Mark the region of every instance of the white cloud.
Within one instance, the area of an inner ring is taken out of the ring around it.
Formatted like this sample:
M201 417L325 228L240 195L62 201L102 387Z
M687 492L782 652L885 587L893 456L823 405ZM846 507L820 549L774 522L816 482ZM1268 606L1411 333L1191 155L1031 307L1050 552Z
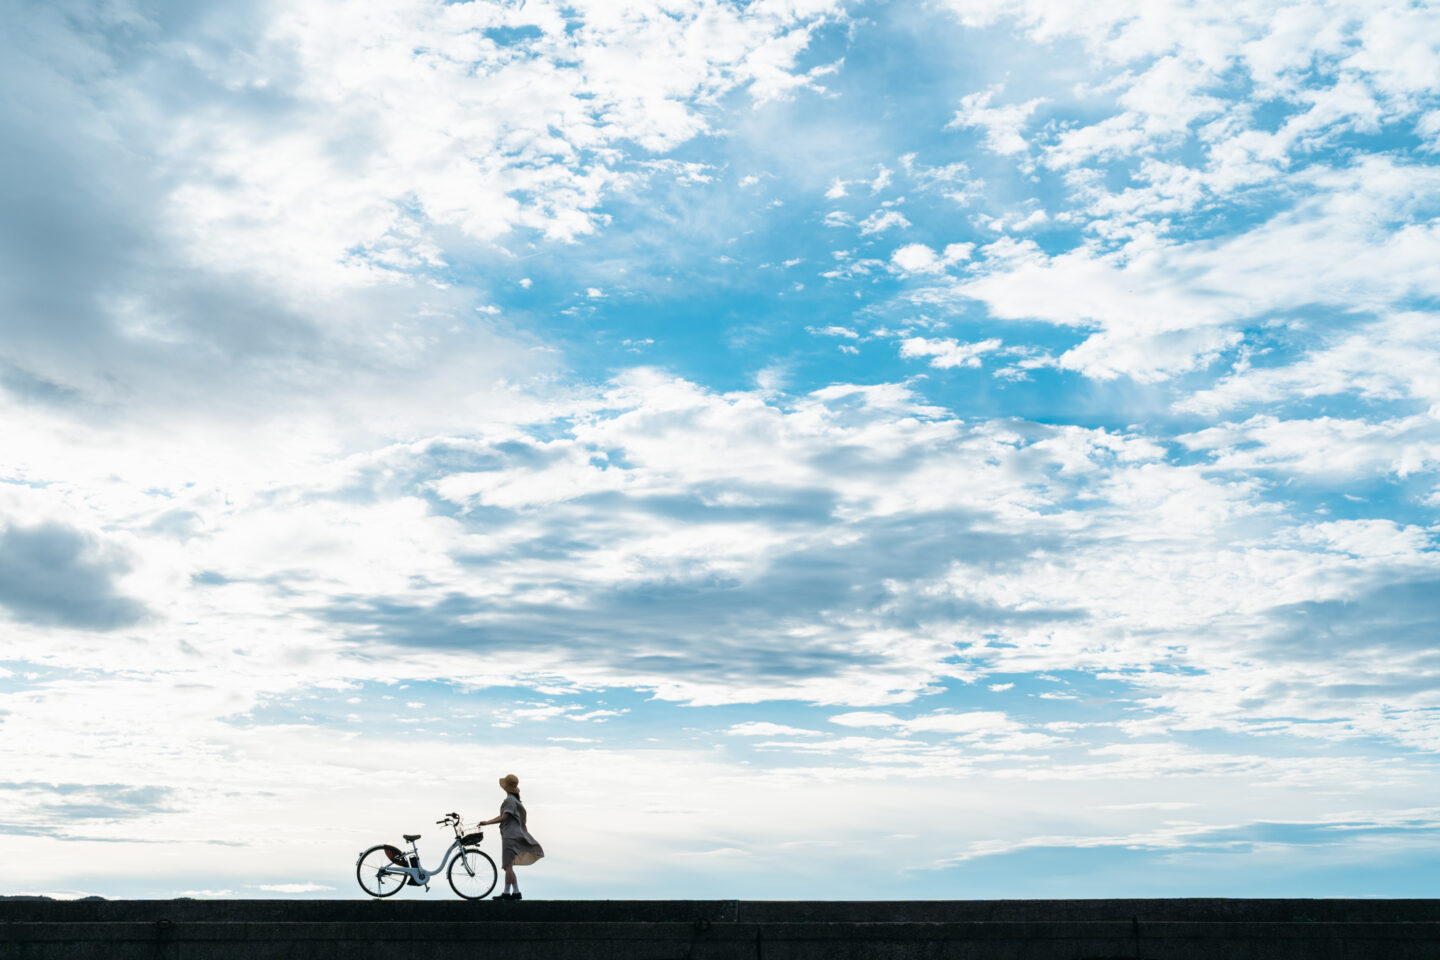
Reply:
M999 711L979 711L964 713L939 712L903 719L887 713L861 711L831 716L830 722L849 727L882 727L902 732L907 735L937 734L950 737L980 750L1013 752L1050 748L1064 743L1064 739L1047 734L1026 731L1025 726Z
M256 682L304 683L282 653L289 644L384 643L393 656L428 648L425 670L497 681L552 677L652 689L661 698L713 703L787 697L857 705L905 702L940 677L970 670L945 661L959 641L994 670L1105 668L1174 657L1177 646L1212 676L1210 700L1183 708L1223 714L1235 674L1228 648L1200 641L1217 623L1236 616L1255 625L1223 641L1264 645L1266 609L1335 598L1361 588L1360 568L1428 570L1423 550L1338 554L1293 537L1275 508L1256 501L1253 483L1207 477L1211 466L1169 467L1149 440L1069 427L964 423L898 385L836 385L780 404L763 393L716 395L683 381L638 372L623 379L573 419L569 432L541 441L507 430L489 439L444 438L381 449L319 474L253 483L239 476L221 487L114 502L94 493L86 510L108 525L132 516L135 570L123 589L161 617L145 629L155 644L224 636L294 604L285 632L257 636L247 662ZM723 602L730 672L711 676L684 652L714 632L717 614L690 599L668 619L665 666L640 654L653 642L624 610L656 584L684 585ZM956 543L1067 543L1084 530L1083 544L1004 568L972 567L966 553L909 553L887 544L888 530L911 523L944 524ZM1007 645L989 648L975 627L939 621L921 632L902 625L907 608L933 606L939 596L976 611L1055 611L1001 628ZM794 598L814 589L805 571L824 556L828 582L884 582L882 598L862 609L797 606ZM146 526L176 509L193 513L205 534L179 550ZM755 510L779 509L793 497L830 504L806 523L774 526L757 522ZM495 616L509 624L482 664L465 664L444 651L478 642ZM51 485L12 489L0 512L13 513L24 499L49 503L62 491ZM978 346L926 341L922 355L971 363ZM387 494L369 505L326 491L376 487ZM277 596L268 584L299 563L308 573ZM218 586L176 590L201 570L221 574ZM777 649L770 611L785 603L783 647ZM509 719L579 713L549 703ZM507 527L478 526L469 517L496 513L514 518ZM12 635L20 653L47 640L22 630ZM1145 681L1171 691L1192 681L1154 674ZM523 638L557 634L574 637L562 647ZM649 506L684 502L685 520ZM121 663L87 647L96 669ZM1241 551L1228 543L1239 528L1254 542ZM436 514L425 503L436 496L455 506ZM587 506L598 498L611 505L597 515ZM105 481L69 477L105 491ZM556 545L528 556L534 542Z
M1046 101L1042 98L1033 99L1026 102L995 107L989 106L992 100L1003 88L997 85L986 90L966 95L961 100L960 106L948 127L979 127L985 131L985 147L993 152L1001 154L1013 154L1025 151L1028 145L1021 131L1037 108Z
M860 335L855 331L849 328L837 325L832 325L821 328L807 327L807 332L817 335L825 336L838 337L849 339L858 339Z
M897 211L892 209L877 210L860 222L860 235L879 234L893 228L906 228L910 226L910 221Z
M1275 470L1315 476L1346 477L1390 474L1401 478L1417 473L1440 471L1440 424L1431 413L1377 421L1326 417L1283 420L1272 415L1258 415L1240 423L1227 423L1197 431L1177 438L1192 449L1209 451L1216 469L1239 471Z
M967 713L937 713L904 720L887 713L869 712L855 712L830 716L830 722L851 727L877 726L901 729L912 732L933 732L969 735L976 734L1009 733L1019 729L1019 725L1008 718L1005 713L996 711L979 711Z
M995 338L969 343L962 343L950 338L927 338L913 337L900 340L900 356L907 358L930 357L930 366L942 369L961 367L980 367L981 356L1001 348L1002 341Z
M934 274L943 273L945 269L954 264L969 259L974 248L974 243L953 243L946 246L943 253L939 254L931 247L918 243L911 243L898 248L891 253L891 263L895 269L907 274Z
M1415 134L1427 140L1426 149L1431 152L1440 151L1440 108L1424 114L1416 124L1415 129Z
M966 205L984 189L986 182L982 179L973 177L967 164L959 161L933 167L917 162L915 154L907 154L900 158L902 169L923 191L938 193L961 205Z
M1069 171L1091 200L1090 212L1103 217L1092 228L1125 230L1148 217L1191 210L1258 184L1275 182L1291 173L1291 163L1308 163L1315 150L1350 132L1373 132L1387 124L1415 123L1425 137L1425 98L1416 95L1440 80L1440 49L1416 38L1435 35L1440 16L1425 6L1364 2L1259 2L1238 10L1191 2L1157 5L1130 0L1084 9L1017 0L947 0L947 6L965 23L977 25L1009 20L1041 45L1077 38L1089 56L1066 66L1088 77L1067 92L1052 86L1056 99L1069 99L1076 111L1099 119L1058 125L1041 133L1041 151L1050 166ZM1021 130L1035 101L992 108L999 86L967 96L953 123L985 128L990 149L1019 153L1027 149ZM1087 174L1086 165L1125 159L1138 161L1150 186L1125 186L1112 193ZM1257 121L1262 105L1279 103L1289 110L1277 128ZM1157 153L1179 158L1187 142L1200 149L1201 160L1187 165L1156 159ZM1237 75L1254 87L1250 97L1233 93Z
M1007 229L1014 231L1021 231L1045 223L1049 220L1048 214L1042 209L1036 209L1029 214L1016 220L1008 225Z
M603 200L662 176L699 184L704 166L651 158L708 130L715 103L734 91L754 103L817 85L816 70L795 71L815 26L842 14L833 3L765 4L745 11L718 1L676 13L583 4L564 17L550 5L408 3L392 8L307 0L277 8L239 8L196 20L165 9L146 12L143 44L134 32L106 47L111 14L83 9L38 11L29 30L6 36L4 59L42 94L8 114L10 136L30 145L17 160L34 178L35 215L64 236L79 231L97 241L73 247L58 288L48 250L31 246L0 306L6 341L20 348L21 375L98 409L147 423L157 411L183 411L185 421L219 417L248 432L290 436L344 421L342 432L410 436L507 415L519 403L512 385L555 371L556 356L522 335L472 322L473 310L494 303L484 269L457 284L449 273L456 257L517 259L498 243L564 244L604 227ZM174 98L174 77L184 74L194 97ZM514 43L496 44L492 31L520 31ZM114 70L104 79L91 68L112 58ZM77 336L95 349L73 350ZM212 419L195 432L216 432Z
M1440 361L1440 321L1435 314L1407 310L1323 339L1289 363L1261 368L1244 362L1209 388L1202 389L1176 404L1182 410L1210 413L1237 407L1269 404L1289 398L1353 394L1373 400L1412 399L1430 403L1440 402L1440 384L1432 373Z
M1440 256L1440 242L1429 224L1415 218L1423 198L1440 195L1440 179L1424 169L1400 166L1388 158L1371 158L1344 170L1312 171L1305 178L1322 191L1245 233L1219 241L1193 244L1147 237L1132 239L1111 253L1089 244L1051 257L1032 241L1003 238L981 248L982 259L971 278L920 295L934 299L958 296L982 300L997 318L1037 320L1095 330L1088 339L1059 357L1059 366L1102 379L1123 375L1154 382L1205 365L1240 341L1242 321L1322 303L1350 310L1382 310L1407 298L1433 296L1435 284L1421 264ZM1285 373L1236 377L1238 384L1284 378ZM1361 355L1369 348L1359 340L1346 350ZM1216 403L1221 394L1204 394L1196 403ZM1393 325L1414 327L1419 316Z
M708 3L674 16L638 11L617 17L602 4L585 4L569 22L545 3L514 6L411 4L383 12L320 0L288 5L271 20L225 37L239 51L232 58L212 58L185 44L150 48L157 61L180 57L218 88L255 91L283 88L286 116L251 114L217 98L175 119L154 159L178 183L168 205L173 228L205 262L315 284L370 283L384 275L442 263L429 224L453 227L485 240L525 227L562 241L594 231L600 219L595 210L607 190L624 180L614 148L628 141L658 153L709 129L697 103L743 87L759 102L812 84L811 75L791 72L815 25L834 13L832 3L810 4L807 10L766 6L744 13L725 3ZM144 87L143 73L121 78L137 111L165 92ZM534 28L534 36L515 46L497 46L484 35L491 28Z
M823 736L821 732L763 721L746 721L733 725L726 730L726 734L734 736L748 736L771 737L790 736L813 737Z

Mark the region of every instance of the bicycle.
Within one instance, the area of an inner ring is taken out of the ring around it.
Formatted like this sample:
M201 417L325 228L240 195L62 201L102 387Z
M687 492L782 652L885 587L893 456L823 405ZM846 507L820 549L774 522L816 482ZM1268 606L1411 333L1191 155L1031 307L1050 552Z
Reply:
M436 870L427 870L422 867L415 843L421 835L402 835L412 848L408 856L397 847L389 844L376 845L362 852L356 862L357 881L366 894L377 898L392 896L405 886L424 886L428 893L430 879L444 871L450 885L457 895L468 900L484 899L494 888L499 876L494 861L477 847L484 834L479 830L463 835L460 814L452 812L436 823L442 826L453 826L455 837Z

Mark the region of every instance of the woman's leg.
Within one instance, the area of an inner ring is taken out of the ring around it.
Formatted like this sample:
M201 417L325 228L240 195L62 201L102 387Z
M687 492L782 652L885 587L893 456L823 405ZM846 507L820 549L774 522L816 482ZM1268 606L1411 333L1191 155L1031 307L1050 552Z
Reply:
M518 889L518 885L514 872L513 865L505 865L504 870L505 883L508 889L513 887Z

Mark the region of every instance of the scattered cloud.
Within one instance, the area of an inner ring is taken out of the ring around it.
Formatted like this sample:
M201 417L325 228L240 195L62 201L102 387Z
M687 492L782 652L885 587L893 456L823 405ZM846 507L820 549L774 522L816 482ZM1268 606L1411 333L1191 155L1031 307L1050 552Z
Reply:
M1028 145L1021 131L1037 108L1045 101L1041 97L1024 102L993 107L989 104L1003 88L997 85L986 90L969 94L962 98L959 107L949 125L953 128L979 127L985 131L985 148L1000 154L1015 154L1026 150Z
M982 355L999 349L1003 343L996 338L970 343L963 343L947 338L927 338L913 337L900 340L900 355L907 358L920 357L930 357L930 366L942 369L958 367L980 367Z
M816 731L763 721L746 721L732 726L725 731L728 735L737 736L771 737L786 736L815 737L824 735Z
M918 243L907 244L893 251L890 262L894 269L906 274L941 274L949 267L970 258L975 245L969 242L948 244L942 253L938 253L929 246Z
M896 210L890 209L882 209L876 211L860 222L860 235L880 234L895 228L906 228L911 225L909 220Z

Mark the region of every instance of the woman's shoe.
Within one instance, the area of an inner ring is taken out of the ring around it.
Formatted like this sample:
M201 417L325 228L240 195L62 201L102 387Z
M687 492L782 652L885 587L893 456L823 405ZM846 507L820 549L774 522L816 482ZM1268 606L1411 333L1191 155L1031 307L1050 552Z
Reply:
M496 895L491 898L494 900L505 900L516 899L516 896L509 893L501 893L503 894Z
M522 895L517 889L510 897L510 899L518 901L523 899Z

